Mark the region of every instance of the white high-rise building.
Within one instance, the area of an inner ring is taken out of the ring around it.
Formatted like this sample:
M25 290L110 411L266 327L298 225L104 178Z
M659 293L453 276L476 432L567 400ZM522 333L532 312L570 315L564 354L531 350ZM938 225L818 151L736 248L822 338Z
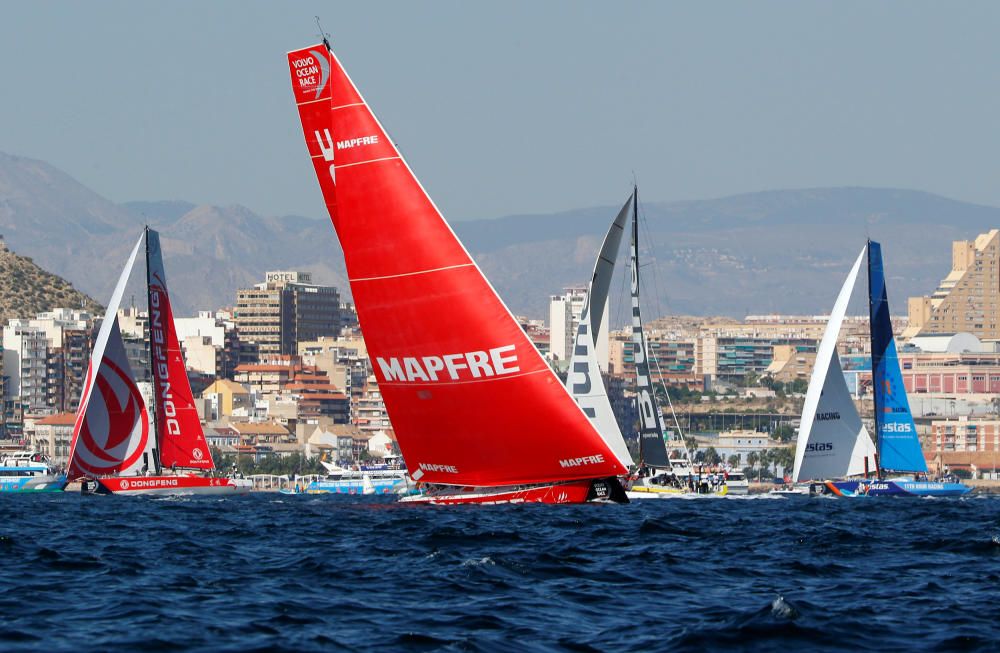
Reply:
M562 295L551 295L549 320L550 338L550 355L556 360L568 363L572 356L573 341L578 327L581 313L586 299L587 291L585 287L566 287ZM595 339L596 351L599 366L602 372L607 372L609 355L608 304L606 303L604 309L601 328Z
M6 386L7 398L19 397L29 410L45 409L47 402L47 365L48 343L45 331L38 327L30 326L23 320L10 320L9 324L3 328L3 371L10 378Z

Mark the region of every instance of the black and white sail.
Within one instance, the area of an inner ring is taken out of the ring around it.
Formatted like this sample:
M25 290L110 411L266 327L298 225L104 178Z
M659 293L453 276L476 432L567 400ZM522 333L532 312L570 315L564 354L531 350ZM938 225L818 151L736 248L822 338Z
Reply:
M663 435L664 429L662 414L657 404L650 374L647 342L644 335L640 310L638 240L638 209L636 188L632 197L632 206L633 210L630 265L631 275L632 336L633 353L636 375L637 406L639 414L639 443L640 463L649 467L670 469L670 464Z

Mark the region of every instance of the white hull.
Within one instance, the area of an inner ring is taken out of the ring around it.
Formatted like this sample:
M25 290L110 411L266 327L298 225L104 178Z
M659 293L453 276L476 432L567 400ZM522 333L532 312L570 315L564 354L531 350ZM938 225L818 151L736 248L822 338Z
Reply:
M810 496L810 491L808 487L796 487L792 488L773 489L767 494L779 496Z

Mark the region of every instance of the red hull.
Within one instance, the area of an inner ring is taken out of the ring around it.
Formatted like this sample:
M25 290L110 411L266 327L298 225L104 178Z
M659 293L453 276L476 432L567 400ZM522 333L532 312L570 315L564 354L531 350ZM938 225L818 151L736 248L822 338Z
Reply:
M145 476L143 477L114 477L97 479L95 489L90 491L95 493L133 496L140 495L221 495L246 494L252 487L248 480L226 478L191 476Z
M512 489L507 489L500 487L484 487L442 488L423 494L404 497L400 502L440 505L475 504L504 504L527 503L566 504L578 504L590 502L612 502L629 503L623 489L617 479L589 479L585 480L551 484L524 486Z

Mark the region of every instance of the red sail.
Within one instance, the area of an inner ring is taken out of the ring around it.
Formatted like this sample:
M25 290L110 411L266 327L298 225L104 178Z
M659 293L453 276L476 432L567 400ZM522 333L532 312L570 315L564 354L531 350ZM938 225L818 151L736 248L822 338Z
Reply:
M159 440L161 465L166 468L175 467L211 470L214 466L195 405L174 323L166 282L158 233L147 229L147 263L151 367L154 380L153 388L157 434Z
M333 223L345 254L347 270L362 329L382 395L410 473L416 480L453 485L506 485L619 475L626 471L524 333L438 211L331 52L322 44L288 54L292 84L308 147Z

